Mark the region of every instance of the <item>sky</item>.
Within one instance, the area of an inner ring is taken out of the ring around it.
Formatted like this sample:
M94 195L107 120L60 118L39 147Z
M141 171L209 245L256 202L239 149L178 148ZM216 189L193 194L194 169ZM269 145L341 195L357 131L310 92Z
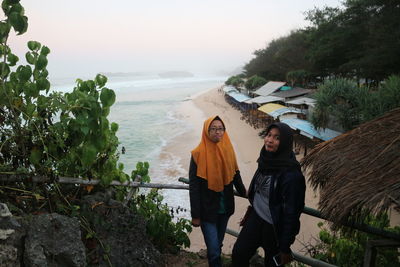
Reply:
M316 7L321 8L325 6L340 7L341 0L127 0L21 0L29 25L27 33L19 36L12 35L9 40L12 51L22 59L27 49L26 43L30 40L39 41L51 49L48 67L50 74L60 77L91 75L101 72L136 72L189 71L193 73L228 73L238 69L251 60L254 50L265 48L270 41L289 34L291 30L302 28L308 25L303 13Z

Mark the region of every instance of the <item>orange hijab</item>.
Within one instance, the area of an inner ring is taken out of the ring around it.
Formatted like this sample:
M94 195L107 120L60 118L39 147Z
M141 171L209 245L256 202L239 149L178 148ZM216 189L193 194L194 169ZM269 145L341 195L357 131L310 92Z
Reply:
M212 142L209 137L209 128L213 120L218 119L223 123L221 119L217 116L215 116L207 119L204 123L201 140L200 144L191 152L194 160L197 166L197 176L208 181L208 189L218 192L223 191L225 185L231 183L235 174L238 169L238 166L234 150L227 132L224 132L223 136L220 142L216 143Z

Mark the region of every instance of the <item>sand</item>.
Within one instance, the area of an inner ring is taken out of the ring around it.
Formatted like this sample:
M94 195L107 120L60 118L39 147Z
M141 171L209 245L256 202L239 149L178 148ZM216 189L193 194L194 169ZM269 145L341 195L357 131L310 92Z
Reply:
M188 172L190 157L190 151L197 146L199 142L204 120L210 116L217 115L221 117L225 124L226 128L234 147L244 185L248 188L250 182L257 167L256 161L263 141L258 135L260 129L256 130L249 125L244 121L240 119L241 113L228 104L225 100L222 92L218 91L218 88L214 88L195 97L191 100L182 102L182 106L178 107L178 112L182 118L192 125L192 131L174 139L165 147L163 152L173 154L181 159L180 165ZM301 230L292 248L295 252L305 253L304 244L314 240L318 235L319 230L317 224L320 220L304 214L301 215ZM236 207L235 212L230 219L228 224L228 228L238 232L240 231L239 222L243 215L248 205L248 200L243 198L235 197L235 203ZM188 250L196 252L205 248L204 240L200 228L194 228L190 235L191 245ZM309 185L307 188L305 204L309 207L316 208L317 201L317 196L312 190ZM223 253L230 254L232 250L236 238L226 233L223 248Z

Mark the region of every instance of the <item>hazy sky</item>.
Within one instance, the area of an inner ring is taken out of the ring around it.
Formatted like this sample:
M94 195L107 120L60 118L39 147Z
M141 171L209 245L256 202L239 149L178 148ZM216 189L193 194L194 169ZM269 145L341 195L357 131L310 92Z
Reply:
M139 0L25 0L21 0L29 20L28 32L21 36L13 36L9 42L14 52L21 58L26 51L26 41L35 40L48 46L51 50L49 57L49 69L51 74L57 76L72 76L93 75L99 72L120 72L185 70L195 72L231 71L243 65L251 59L256 49L264 48L271 40L288 34L291 30L306 26L304 12L314 7L339 6L341 0Z

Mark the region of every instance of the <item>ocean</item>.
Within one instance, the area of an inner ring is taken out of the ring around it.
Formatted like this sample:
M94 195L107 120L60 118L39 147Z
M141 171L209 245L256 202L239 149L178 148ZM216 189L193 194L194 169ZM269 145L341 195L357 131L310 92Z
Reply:
M180 117L176 110L182 102L192 98L196 95L215 87L221 86L227 77L217 76L199 76L180 78L163 78L154 73L119 77L109 76L106 86L116 92L116 102L112 107L108 118L110 122L115 122L120 125L117 134L120 143L119 152L124 146L125 154L120 153L120 162L124 164L124 171L129 175L139 161L147 161L150 165L150 174L151 182L180 184L177 180L180 176L187 177L186 166L180 166L180 159L171 154L160 158L161 151L173 138L191 130L191 126ZM178 216L189 218L189 199L187 190L162 190L164 202L174 209L180 207L186 210ZM67 79L55 79L52 87L63 92L72 91L75 79Z

